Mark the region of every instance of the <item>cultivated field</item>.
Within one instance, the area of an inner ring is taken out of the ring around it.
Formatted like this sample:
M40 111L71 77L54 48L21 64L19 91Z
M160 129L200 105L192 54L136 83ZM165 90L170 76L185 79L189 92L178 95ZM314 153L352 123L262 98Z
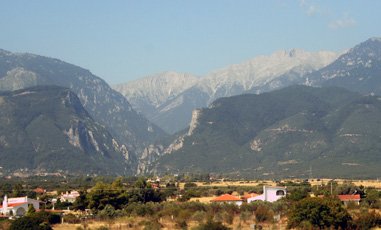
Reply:
M210 183L198 182L196 182L197 186L204 187L202 186L209 187L218 187L239 186L247 187L254 186L263 185L272 186L276 186L277 183L274 181L266 180L260 181L256 180L258 181L218 181ZM333 180L339 184L341 184L351 182L357 186L361 185L365 187L374 187L378 189L381 189L381 180L357 180L339 179L335 179ZM309 179L308 182L313 186L325 184L329 184L332 179L328 179L324 178L325 179ZM298 179L294 179L292 180L282 180L281 182L291 181L296 183L300 183L304 180ZM180 188L183 189L185 183L180 183Z

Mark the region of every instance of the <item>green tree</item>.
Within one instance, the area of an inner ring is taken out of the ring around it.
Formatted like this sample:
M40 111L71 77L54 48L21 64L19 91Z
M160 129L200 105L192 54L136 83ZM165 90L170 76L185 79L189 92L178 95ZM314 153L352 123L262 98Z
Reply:
M297 188L299 189L294 189L291 193L287 193L287 199L291 200L292 201L298 201L303 199L309 196L309 194L308 189L304 188Z
M337 228L346 229L349 225L351 218L347 211L343 207L341 203L338 199L326 198L323 199L319 198L305 198L294 205L290 211L288 219L288 228L304 228L307 226L311 226L323 229L324 228L331 228L329 227Z
M33 205L31 203L30 205L29 203L28 208L26 215L29 216L33 215L36 211Z
M86 198L87 193L84 191L80 191L79 194L80 194L79 197L77 197L73 204L73 209L77 210L81 210L83 211L87 208L89 204L87 199Z
M26 195L24 194L26 193L22 190L24 190L21 184L19 183L18 183L14 185L12 189L12 196L14 197L18 197Z
M378 208L379 206L379 202L380 198L379 193L376 189L368 189L366 192L365 202L372 208Z
M109 204L107 204L104 209L99 212L98 215L99 216L102 218L107 219L114 218L116 215L117 214L113 206Z

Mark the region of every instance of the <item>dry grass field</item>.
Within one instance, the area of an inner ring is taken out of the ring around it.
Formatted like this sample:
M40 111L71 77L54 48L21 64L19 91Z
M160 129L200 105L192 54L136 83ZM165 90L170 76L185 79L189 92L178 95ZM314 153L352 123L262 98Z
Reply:
M241 186L245 187L262 185L275 186L276 182L268 180L265 180L261 181L218 181L210 183L196 182L197 186L204 187L202 186L209 187L220 187L237 186ZM342 184L345 183L350 182L358 186L363 185L361 186L368 187L374 187L378 189L381 189L381 180L358 180L338 179L334 179L338 184ZM325 179L310 179L309 182L313 186L324 184L328 184L332 179L328 179L324 178ZM294 179L292 180L283 180L280 182L290 181L298 183L304 181L300 179ZM185 183L180 183L180 189L184 188Z
M79 224L62 224L54 225L53 228L55 230L67 230L86 229L90 229L95 230L103 226L110 230L122 230L126 229L131 230L142 230L145 226L140 223L147 221L151 221L140 217L138 218L123 218L115 220L111 222L101 221L90 221L85 223ZM255 225L254 218L245 222L240 220L239 217L235 217L231 225L224 224L232 229L252 229L251 227L254 223ZM161 229L165 230L180 229L182 228L176 226L174 222L169 219L160 219ZM269 229L286 229L286 221L284 220L277 224L265 223L261 224L264 230ZM188 221L188 229L198 226L198 223L194 221Z

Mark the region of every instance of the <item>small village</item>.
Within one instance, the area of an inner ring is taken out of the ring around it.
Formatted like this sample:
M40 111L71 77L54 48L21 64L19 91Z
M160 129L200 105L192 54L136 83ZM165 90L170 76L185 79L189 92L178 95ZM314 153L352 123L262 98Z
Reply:
M340 227L352 225L357 230L362 218L373 218L374 222L368 223L374 227L380 225L381 185L380 181L353 181L322 179L271 181L231 181L222 179L203 181L176 181L172 179L155 177L153 178L139 178L132 182L124 182L122 178L118 178L110 183L100 182L89 188L79 188L60 192L39 187L33 189L34 197L23 196L13 197L9 194L4 194L0 208L0 229L12 229L12 225L25 218L40 218L40 222L53 229L197 229L201 226L214 225L231 229L271 229L302 228L316 225L305 221L303 227L291 222L295 217L298 205L308 201L317 206L322 205L340 207L339 215L347 215L347 219L340 223L323 223L325 227L330 226Z

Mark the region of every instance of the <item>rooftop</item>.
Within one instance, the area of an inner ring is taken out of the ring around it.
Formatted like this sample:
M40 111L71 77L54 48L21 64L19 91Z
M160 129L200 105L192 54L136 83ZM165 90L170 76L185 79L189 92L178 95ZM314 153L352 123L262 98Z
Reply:
M212 199L211 202L218 202L233 201L242 201L242 199L238 197L228 194L224 194L220 196L215 198L216 199Z

